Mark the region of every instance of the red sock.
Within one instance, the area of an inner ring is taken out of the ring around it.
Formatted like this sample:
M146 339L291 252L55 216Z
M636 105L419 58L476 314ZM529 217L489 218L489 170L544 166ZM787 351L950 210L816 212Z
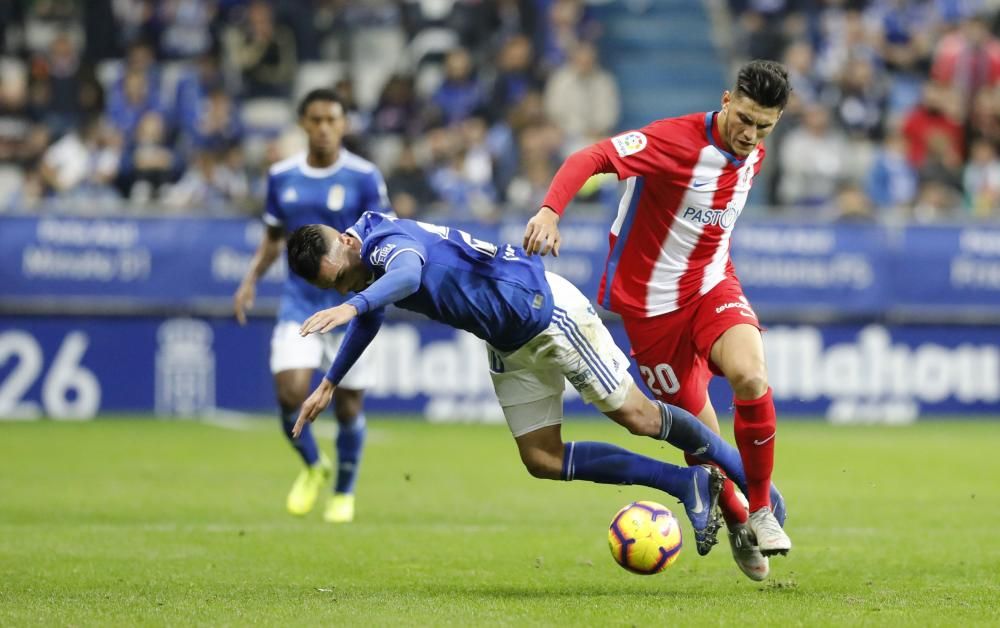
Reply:
M763 507L770 507L770 486L773 467L776 426L776 416L771 387L758 399L747 401L735 399L735 439L744 465L747 481L749 508L752 513Z
M726 478L719 499L720 508L727 525L733 525L745 523L748 518L748 514L747 510L739 499L736 493L735 487L732 481ZM712 464L697 457L685 452L685 459L689 466L704 464Z

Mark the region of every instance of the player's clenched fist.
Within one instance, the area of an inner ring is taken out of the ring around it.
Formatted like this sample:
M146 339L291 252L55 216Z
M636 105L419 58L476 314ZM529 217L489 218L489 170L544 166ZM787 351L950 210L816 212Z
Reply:
M320 311L313 315L304 322L300 329L300 335L304 337L312 333L326 333L334 329L347 323L358 315L358 311L354 306L345 303L335 307Z
M523 241L523 247L528 256L537 253L544 256L551 251L554 256L558 256L561 239L558 228L558 224L560 217L556 212L547 206L544 206L528 221Z
M312 423L321 412L329 406L335 390L336 386L324 377L319 386L310 395L302 405L300 412L292 431L293 438L298 438L307 423Z

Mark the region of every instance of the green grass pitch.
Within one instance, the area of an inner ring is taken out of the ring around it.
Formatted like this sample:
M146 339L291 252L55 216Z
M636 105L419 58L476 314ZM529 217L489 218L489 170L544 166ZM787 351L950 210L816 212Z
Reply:
M373 420L359 487L357 522L339 528L322 523L319 510L300 520L283 512L284 495L298 468L274 421L253 421L241 431L201 423L117 419L85 423L0 423L0 626L135 625L566 625L570 626L837 625L996 625L1000 618L1000 432L997 422L933 421L910 427L832 427L824 423L786 421L780 425L776 478L788 501L792 554L772 559L772 578L753 584L737 571L725 540L703 559L688 542L678 562L661 575L645 577L628 574L613 562L606 544L607 525L618 507L636 498L676 503L652 489L538 481L526 475L504 426L432 425L416 421ZM568 440L603 439L677 463L678 452L599 421L570 421L563 429ZM681 513L686 540L691 528Z

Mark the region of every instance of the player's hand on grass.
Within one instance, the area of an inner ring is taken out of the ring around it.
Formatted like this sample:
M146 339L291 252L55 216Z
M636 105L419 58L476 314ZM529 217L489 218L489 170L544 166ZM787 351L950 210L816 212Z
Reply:
M300 329L300 335L304 337L312 333L326 333L334 329L347 323L358 315L358 311L354 306L345 303L335 307L318 312L305 321Z
M544 256L551 251L554 256L558 257L561 240L557 224L561 216L548 206L544 206L528 221L523 240L523 248L529 256L536 253Z
M233 305L236 318L240 325L246 325L246 311L254 306L255 294L255 283L248 281L242 281L235 294Z
M293 438L298 438L307 423L312 423L320 413L328 407L332 399L336 386L324 377L319 385L302 404L300 412L292 431Z

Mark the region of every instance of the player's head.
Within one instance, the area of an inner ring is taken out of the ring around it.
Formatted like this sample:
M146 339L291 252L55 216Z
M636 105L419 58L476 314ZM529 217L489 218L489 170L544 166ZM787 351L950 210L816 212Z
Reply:
M356 238L325 225L312 224L296 229L289 237L287 244L287 257L290 270L312 284L323 289L333 289L343 294L363 290L369 281L372 273L363 265L360 256L361 244Z
M719 124L719 131L736 156L745 157L774 129L788 101L791 90L786 69L780 63L767 60L754 60L742 66L739 71L734 88L723 93Z
M321 157L328 157L336 153L340 146L342 138L346 130L346 111L342 101L332 89L317 89L305 94L298 107L299 123L308 137L308 146L310 154Z

